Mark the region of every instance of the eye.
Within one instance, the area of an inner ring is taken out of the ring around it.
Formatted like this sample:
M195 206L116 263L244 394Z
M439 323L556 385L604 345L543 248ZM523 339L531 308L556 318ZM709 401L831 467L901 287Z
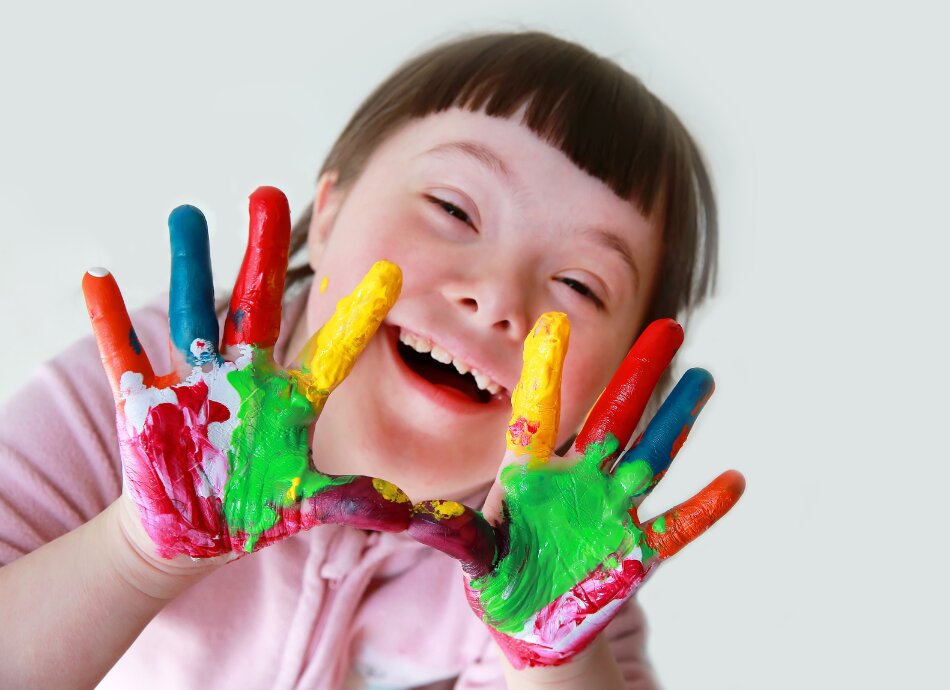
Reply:
M475 229L472 221L469 215L463 210L454 204L445 200L428 194L427 198L430 202L441 208L450 216Z
M561 282L594 304L598 310L603 310L605 306L603 302L587 285L580 281L569 277L561 277L556 279Z

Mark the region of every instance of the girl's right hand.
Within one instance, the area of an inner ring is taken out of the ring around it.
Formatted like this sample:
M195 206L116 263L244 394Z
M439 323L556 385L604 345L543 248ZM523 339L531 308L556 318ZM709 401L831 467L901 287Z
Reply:
M138 513L143 529L124 530L139 551L168 559L184 554L198 565L207 559L230 560L319 524L335 523L383 531L406 530L412 506L404 492L388 482L364 476L329 476L312 468L309 445L309 425L316 420L330 392L342 381L398 296L402 274L395 264L379 261L303 350L300 369L282 370L271 356L278 334L290 231L289 208L285 196L275 188L261 187L250 198L250 240L235 286L220 348L213 299L207 225L201 212L190 206L177 207L169 217L172 257L169 321L175 372L157 377L136 336L114 278L106 271L95 268L84 276L83 288L103 363L113 389L124 477L124 514Z

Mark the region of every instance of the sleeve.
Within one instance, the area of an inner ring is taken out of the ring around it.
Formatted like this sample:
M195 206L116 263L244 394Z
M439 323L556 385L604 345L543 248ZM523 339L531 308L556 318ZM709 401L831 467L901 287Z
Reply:
M658 687L646 655L646 623L642 609L634 598L630 598L623 606L617 616L607 625L602 634L607 636L611 648L623 674L628 690L657 690ZM478 659L461 673L455 685L455 690L506 690L506 684L497 647L489 637L489 643Z
M94 338L89 336L75 343L52 360L40 366L31 381L9 398L0 408L0 567L10 562L88 521L118 497L122 487L122 476L115 425L115 411L110 388L101 364ZM132 316L137 334L158 368L168 364L167 346L158 345L167 338L167 318L160 307L151 306Z

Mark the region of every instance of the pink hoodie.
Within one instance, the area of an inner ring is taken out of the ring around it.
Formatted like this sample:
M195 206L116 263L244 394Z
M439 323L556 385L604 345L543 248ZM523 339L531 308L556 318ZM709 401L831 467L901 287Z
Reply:
M471 690L505 688L499 655L487 631L466 604L459 565L445 555L419 545L404 534L369 533L339 526L321 526L228 565L172 601L149 625L103 681L101 688L296 688L393 690L411 688ZM121 494L122 478L111 393L91 335L40 367L33 380L0 408L0 565L4 565L88 521ZM631 689L655 688L644 650L644 620L640 609L632 599L605 631ZM157 371L169 371L166 312L156 303L133 316L136 331ZM306 299L300 298L285 311L283 333L300 316ZM281 338L274 354L282 362L287 340ZM55 644L55 640L37 640L36 644Z

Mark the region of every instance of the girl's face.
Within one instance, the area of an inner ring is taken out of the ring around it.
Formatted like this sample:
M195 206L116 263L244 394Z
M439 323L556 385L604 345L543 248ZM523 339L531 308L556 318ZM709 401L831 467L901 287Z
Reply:
M572 328L563 376L560 444L572 436L629 348L644 317L656 277L661 247L660 231L633 206L520 123L520 118L504 119L456 109L410 121L373 153L361 175L344 191L324 177L317 195L309 240L310 260L316 274L307 304L305 332L315 332L374 262L386 258L403 268L402 294L346 381L330 397L313 436L315 464L333 474L363 474L389 479L415 499L465 497L493 480L503 455L511 392L520 375L523 341L538 315L546 311L566 311ZM305 331L300 323L292 347L300 344ZM479 371L478 381L458 371Z

